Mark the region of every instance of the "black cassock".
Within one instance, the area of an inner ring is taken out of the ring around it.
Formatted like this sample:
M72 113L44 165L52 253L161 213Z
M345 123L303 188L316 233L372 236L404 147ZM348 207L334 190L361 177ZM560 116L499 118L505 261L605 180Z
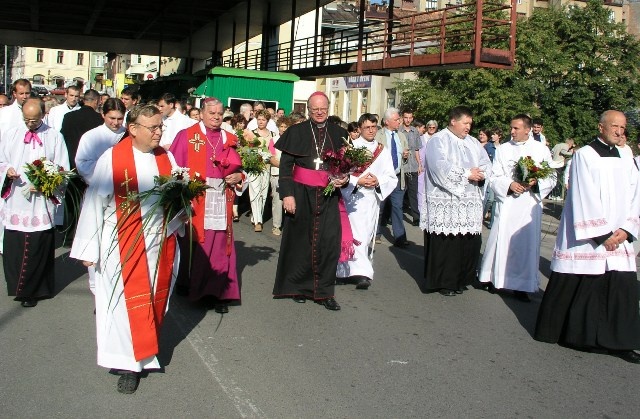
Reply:
M324 135L325 129L318 129L314 123L307 121L290 127L276 143L275 147L282 151L279 175L279 193L282 200L289 195L294 197L296 203L295 214L284 214L282 239L273 293L274 297L305 296L310 299L319 300L333 297L337 265L341 248L341 229L338 205L340 192L337 188L329 197L323 194L323 187L310 187L294 181L292 175L294 166L315 170L319 149L321 154L330 149L336 150L341 147L343 138L349 138L345 129L326 122L326 140Z

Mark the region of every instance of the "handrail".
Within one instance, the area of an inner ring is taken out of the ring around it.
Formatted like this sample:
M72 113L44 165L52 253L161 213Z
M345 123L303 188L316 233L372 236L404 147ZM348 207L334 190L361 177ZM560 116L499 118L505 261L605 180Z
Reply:
M259 48L247 52L239 51L225 57L222 65L236 67L241 63L245 64L244 68L278 71L291 71L315 69L320 72L325 68L330 74L331 68L353 66L353 71L362 71L365 63L371 68L377 61L380 69L387 69L399 64L411 67L427 55L435 54L440 64L447 63L447 54L463 51L471 52L471 64L478 66L493 66L498 64L483 61L482 50L501 51L513 61L515 44L513 40L515 33L514 11L516 0L509 0L509 5L496 0L477 0L475 4L452 5L443 9L422 12L406 16L369 22L360 26L336 31L332 33L300 39L290 42L269 46L266 52ZM498 18L486 15L502 11L507 12L507 18ZM402 57L409 58L407 63L395 64L390 61Z

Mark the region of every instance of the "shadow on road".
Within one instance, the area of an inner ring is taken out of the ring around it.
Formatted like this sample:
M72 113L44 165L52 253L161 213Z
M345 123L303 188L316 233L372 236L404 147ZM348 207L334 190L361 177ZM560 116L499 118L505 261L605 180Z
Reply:
M57 256L54 263L55 285L54 297L63 291L67 286L87 273L87 269L80 261L70 258L68 252Z

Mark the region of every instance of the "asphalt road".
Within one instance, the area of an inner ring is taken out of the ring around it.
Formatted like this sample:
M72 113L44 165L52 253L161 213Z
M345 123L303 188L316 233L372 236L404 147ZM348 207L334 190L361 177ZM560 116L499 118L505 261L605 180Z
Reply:
M193 417L220 418L252 417L265 418L430 418L442 417L507 418L523 417L546 418L636 418L640 409L640 367L610 356L587 353L534 341L531 336L542 293L535 296L532 303L522 303L510 297L472 289L459 296L446 298L436 294L421 294L415 282L422 274L422 234L416 227L407 227L412 244L407 250L391 247L388 240L378 246L375 256L376 280L368 291L357 291L353 285L337 287L337 298L343 310L333 313L314 303L297 304L289 300L272 300L271 294L280 240L271 234L271 223L267 222L263 233L253 233L247 217L236 225L236 243L243 286L243 303L223 316L191 304L181 297L173 297L163 333L161 360L165 370L144 376L134 396L116 393L116 377L96 365L93 304L84 269L68 258L68 248L57 248L56 275L59 290L55 297L27 310L7 296L0 298L0 418L44 417L87 418L136 417L173 418ZM544 288L557 221L553 216L544 216L541 269Z

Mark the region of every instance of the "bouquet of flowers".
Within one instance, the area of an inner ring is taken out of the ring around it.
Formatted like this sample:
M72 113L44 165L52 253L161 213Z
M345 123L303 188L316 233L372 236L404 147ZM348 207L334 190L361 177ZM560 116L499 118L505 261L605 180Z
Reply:
M238 151L241 157L242 165L243 170L248 174L258 175L264 172L272 156L266 146L268 139L257 137L247 141L244 137L241 137L240 144L241 146Z
M193 179L189 176L189 168L175 167L169 176L164 175L156 176L154 179L155 186L150 190L143 192L130 194L127 201L141 201L151 196L158 196L157 205L163 208L167 220L170 220L183 210L187 216L191 217L192 213L191 200L199 198L204 195L206 191L209 187L204 179L197 171Z
M43 157L30 163L26 163L24 167L24 173L31 184L24 187L22 192L26 199L30 199L34 188L36 192L41 193L44 197L50 199L55 205L60 204L61 200L64 195L64 189L68 184L70 179L79 176L73 171L68 171L45 157Z
M530 180L534 179L538 180L547 178L555 174L555 170L549 166L548 162L544 161L539 164L534 161L530 155L519 159L516 164L514 174L516 182L520 182L528 184Z
M351 174L364 166L372 160L373 154L365 147L354 147L353 141L342 138L343 146L336 151L332 150L326 150L322 156L322 160L327 164L330 180L342 178ZM328 186L323 190L324 195L331 195L335 189L334 183L330 182Z

